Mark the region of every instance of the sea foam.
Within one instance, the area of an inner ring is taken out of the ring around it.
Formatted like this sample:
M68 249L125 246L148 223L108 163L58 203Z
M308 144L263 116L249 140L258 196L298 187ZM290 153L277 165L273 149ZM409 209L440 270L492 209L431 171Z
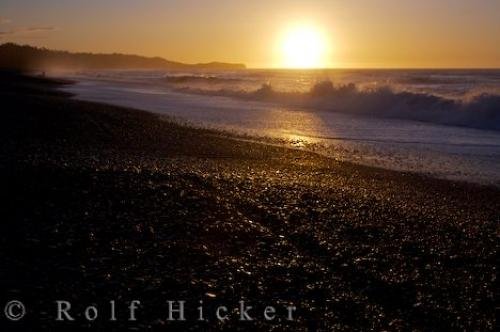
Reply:
M177 92L205 95L222 96L246 100L270 102L286 106L300 107L305 109L342 112L372 116L403 119L483 129L500 130L500 95L496 95L484 93L464 99L452 99L426 93L420 93L405 91L394 91L389 85L375 88L361 89L353 83L336 85L327 80L316 83L308 92L284 92L275 90L270 84L266 83L256 90L209 89L196 87L172 87ZM206 78L205 80L216 80L213 78Z

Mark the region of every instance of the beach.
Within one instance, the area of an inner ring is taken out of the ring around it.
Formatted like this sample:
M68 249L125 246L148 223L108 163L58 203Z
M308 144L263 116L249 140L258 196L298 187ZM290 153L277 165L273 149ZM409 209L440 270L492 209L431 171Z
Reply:
M500 105L500 70L361 70L335 69L295 71L283 69L267 70L249 69L237 71L214 70L210 71L127 70L101 70L59 73L76 83L62 87L76 99L144 110L199 127L233 132L239 135L249 135L254 138L288 142L289 146L316 152L332 158L382 168L423 174L439 178L500 186L500 129L497 109Z
M160 115L133 109L72 99L63 87L71 82L1 73L2 120L0 125L2 194L5 212L0 239L2 300L18 299L29 309L23 322L0 321L9 329L84 330L89 327L100 330L237 330L261 331L374 330L493 330L495 325L495 294L497 234L500 217L500 191L498 187L432 178L424 175L365 166L286 146L247 139L233 133L184 126ZM109 300L119 301L126 310L133 299L141 302L136 321L128 321L128 310L118 311L116 320L109 320ZM168 321L168 301L186 301L186 321ZM70 301L75 321L56 321L56 300ZM241 322L237 310L240 300L252 305L255 319ZM90 323L83 313L89 304L101 308L99 317ZM218 320L213 314L220 305L228 307L228 320ZM275 306L277 314L273 321L261 318L266 306ZM196 320L200 300L207 314L206 320ZM286 306L295 306L294 319L288 320Z

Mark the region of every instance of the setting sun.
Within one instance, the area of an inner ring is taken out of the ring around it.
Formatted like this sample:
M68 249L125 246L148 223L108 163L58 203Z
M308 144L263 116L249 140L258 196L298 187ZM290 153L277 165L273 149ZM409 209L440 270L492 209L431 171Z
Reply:
M319 68L327 66L327 58L326 60L328 45L327 40L321 31L312 26L300 25L289 29L284 35L282 42L282 65L287 68Z

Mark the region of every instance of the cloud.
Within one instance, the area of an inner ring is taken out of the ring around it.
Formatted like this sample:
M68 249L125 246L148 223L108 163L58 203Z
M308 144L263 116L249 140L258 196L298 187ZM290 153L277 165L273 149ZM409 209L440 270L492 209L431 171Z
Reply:
M53 26L33 26L31 27L25 27L14 29L7 30L3 31L0 31L0 38L5 37L11 36L16 37L24 37L41 36L39 35L48 32L56 31L58 29L57 28Z
M57 30L57 28L53 26L44 26L40 27L31 27L25 28L21 31L24 32L30 33L39 32L46 32L53 31Z
M12 22L12 20L4 17L0 17L0 24L7 24Z

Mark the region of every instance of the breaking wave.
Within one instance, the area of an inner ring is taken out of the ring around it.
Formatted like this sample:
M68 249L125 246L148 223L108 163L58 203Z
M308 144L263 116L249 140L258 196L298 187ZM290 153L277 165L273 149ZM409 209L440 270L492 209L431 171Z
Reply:
M209 75L174 75L170 76L168 75L164 77L165 82L172 84L196 83L208 83L206 84L215 83L225 83L238 82L242 79L224 77Z
M323 110L392 118L406 119L441 124L493 130L500 130L500 95L492 94L481 94L465 100L457 100L429 94L402 91L398 93L387 86L373 89L359 89L355 84L333 85L331 81L323 81L316 84L307 92L282 92L274 90L270 84L263 84L259 89L251 91L224 89L210 90L186 87L176 88L176 92L229 97L255 101L271 102L286 106L301 107L317 110Z

